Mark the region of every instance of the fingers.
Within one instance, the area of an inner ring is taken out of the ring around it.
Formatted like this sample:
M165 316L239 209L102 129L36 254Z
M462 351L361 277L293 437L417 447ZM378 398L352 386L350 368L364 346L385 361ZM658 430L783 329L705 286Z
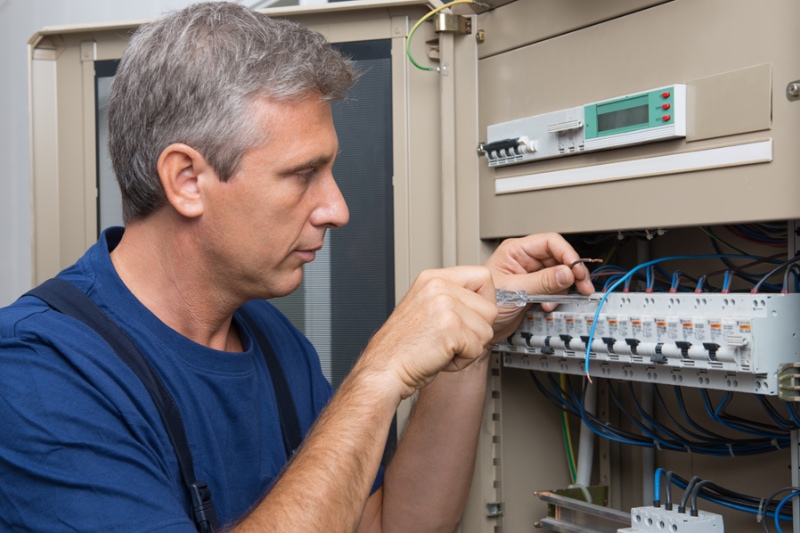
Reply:
M373 337L358 364L389 373L391 383L395 384L401 397L406 397L431 381L439 372L460 370L482 356L494 335L493 327L498 311L495 301L494 285L488 269L481 267L455 267L423 272L412 285L382 328Z
M491 270L495 278L495 283L498 287L509 290L522 290L535 294L559 294L574 284L581 293L588 294L593 292L589 271L580 260L579 255L561 235L554 233L533 234L522 238L505 240L485 264Z
M490 342L493 336L492 324L496 321L498 312L493 282L488 270L481 267L455 267L453 268L426 271L420 275L408 293L427 307L425 313L429 318L428 325L437 328L433 333L444 343L445 352L451 354L451 359L457 360L456 368L462 368L482 354L485 346ZM447 365L446 369L450 369L452 365Z
M497 312L491 307L495 300L495 287L492 276L489 270L483 267L460 266L444 269L428 270L421 273L412 287L412 291L416 288L422 293L423 297L432 298L441 294L447 294L457 298L470 308L487 316Z
M500 260L498 266L508 268L510 273L530 272L559 264L570 265L580 258L578 254L562 236L556 233L542 233L503 241L490 259Z

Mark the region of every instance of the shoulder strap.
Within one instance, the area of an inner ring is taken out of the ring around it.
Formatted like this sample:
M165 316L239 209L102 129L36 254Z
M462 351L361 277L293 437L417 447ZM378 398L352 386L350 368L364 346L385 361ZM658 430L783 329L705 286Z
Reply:
M299 420L289 386L279 360L271 344L266 336L247 311L242 307L239 311L240 316L247 327L252 333L265 359L271 378L276 397L285 451L288 460L290 459L302 441L302 433L300 427Z
M52 278L27 293L40 299L59 312L79 320L96 331L139 378L147 389L162 419L177 456L182 476L190 495L193 507L193 516L197 529L202 533L212 533L217 526L217 521L210 490L205 482L196 481L192 458L180 412L173 398L146 358L141 353L131 338L86 295L72 284L59 278Z

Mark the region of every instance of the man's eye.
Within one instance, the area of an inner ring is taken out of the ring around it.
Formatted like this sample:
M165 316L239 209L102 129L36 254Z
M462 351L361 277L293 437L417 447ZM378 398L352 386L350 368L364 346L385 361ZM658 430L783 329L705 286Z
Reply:
M317 169L312 169L303 171L297 173L297 176L305 181L308 181L312 179L317 173Z

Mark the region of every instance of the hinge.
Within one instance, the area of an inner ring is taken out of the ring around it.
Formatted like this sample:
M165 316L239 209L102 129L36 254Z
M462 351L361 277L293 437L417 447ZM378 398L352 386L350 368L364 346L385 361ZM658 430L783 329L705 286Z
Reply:
M435 32L440 33L444 32L468 35L472 33L472 22L471 18L462 15L443 13L438 13L434 19L434 26Z

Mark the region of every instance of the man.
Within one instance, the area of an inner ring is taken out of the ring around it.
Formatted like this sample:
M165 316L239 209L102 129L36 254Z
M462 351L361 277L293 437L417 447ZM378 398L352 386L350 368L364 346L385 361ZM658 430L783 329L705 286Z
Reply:
M82 259L59 275L90 296L138 345L178 404L198 477L209 483L221 527L231 531L442 531L455 529L468 491L482 411L489 345L511 332L522 317L520 308L496 308L493 287L551 293L563 291L575 283L582 292L591 292L588 274L572 248L556 234L535 236L504 242L484 267L463 267L423 272L364 351L335 396L322 376L314 348L265 299L286 295L299 286L303 265L313 260L327 230L346 225L349 213L331 172L338 148L328 100L344 97L354 78L351 66L318 35L285 21L273 20L232 3L198 4L139 29L122 59L112 91L109 111L111 158L122 190L126 227L107 230ZM141 382L94 332L28 295L0 312L0 426L0 526L5 531L195 531L175 452L158 413ZM283 447L275 394L254 331L241 319L246 310L272 344L287 377L305 440L290 460ZM379 467L388 429L398 402L421 391L410 423L385 474Z

